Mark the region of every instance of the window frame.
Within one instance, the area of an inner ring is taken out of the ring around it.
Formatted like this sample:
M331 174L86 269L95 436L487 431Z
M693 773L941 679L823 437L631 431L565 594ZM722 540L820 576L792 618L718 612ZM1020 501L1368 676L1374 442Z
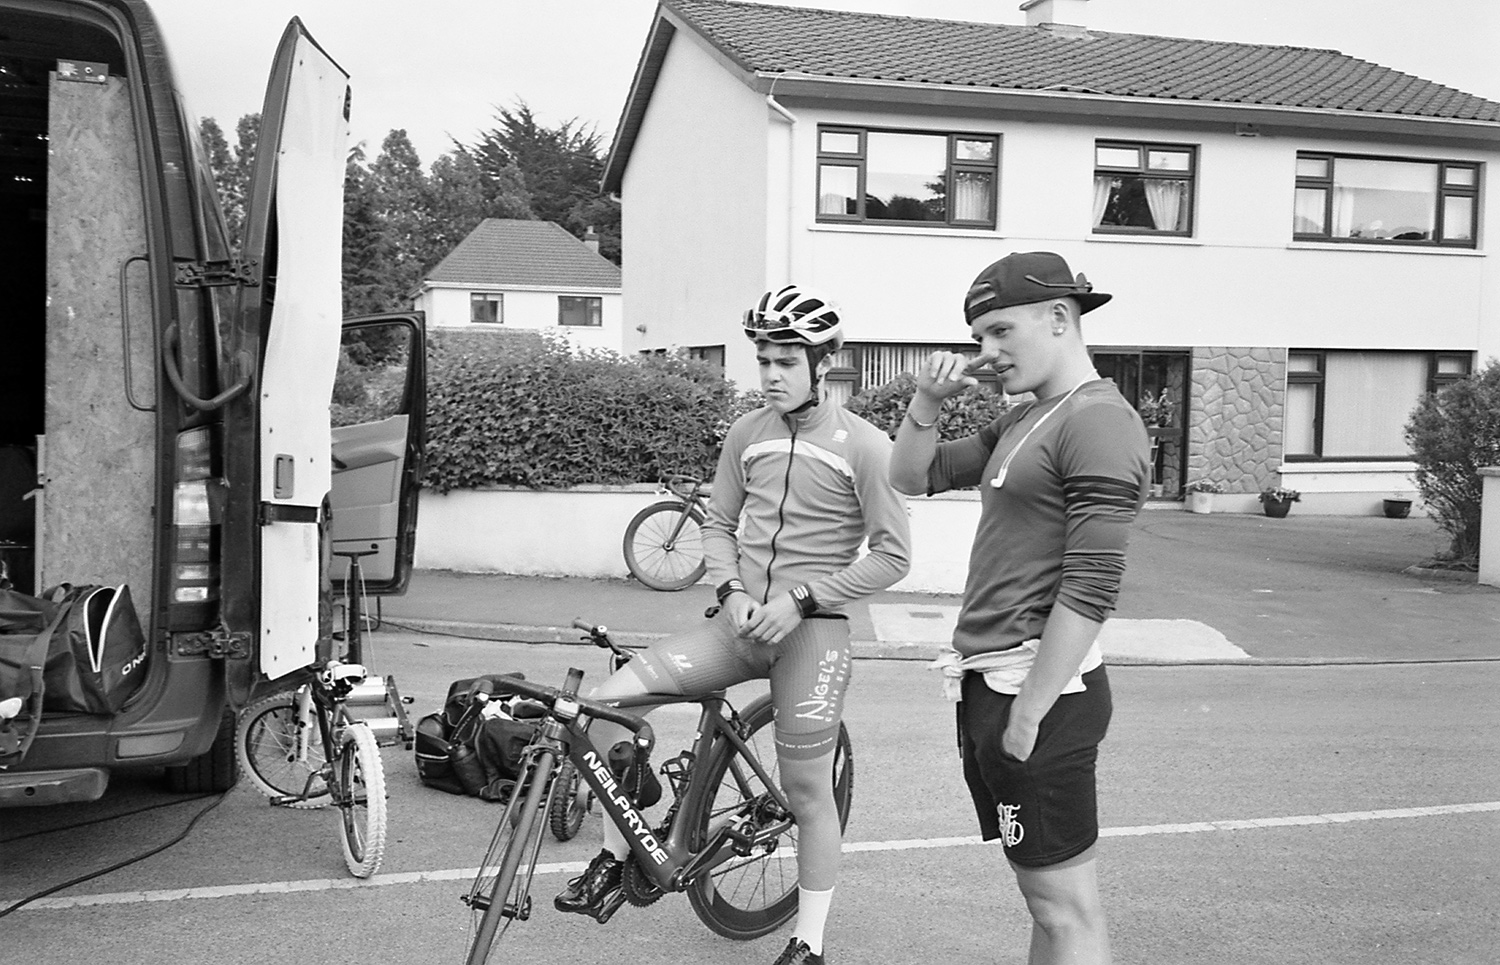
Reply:
M998 133L969 132L821 124L816 127L816 146L814 207L815 221L822 224L886 225L900 227L925 227L951 229L995 230L998 225L998 203L1000 187L1000 154L1003 136ZM951 200L958 175L965 172L990 174L992 186L987 215L985 219L961 219L954 217L951 204L946 205L945 221L882 219L871 219L866 216L866 190L868 155L868 137L869 133L900 134L919 136L941 136L946 138L945 198ZM852 215L821 212L823 174L825 167L853 168L856 173L856 213ZM993 161L987 162L966 160L958 157L959 141L987 141L992 145ZM836 152L823 150L824 134L854 135L857 139L856 152Z
M1324 418L1326 394L1327 359L1330 354L1359 352L1366 353L1382 351L1406 355L1425 355L1427 359L1427 379L1426 392L1430 394L1446 386L1470 377L1474 371L1474 352L1442 350L1312 349L1288 349L1287 357L1286 380L1288 388L1294 384L1315 384L1313 431L1314 454L1294 454L1286 452L1285 399L1283 405L1282 449L1284 461L1292 463L1347 462L1384 462L1410 460L1412 454L1355 456L1324 456ZM1290 362L1293 355L1315 357L1315 370L1291 370ZM1462 361L1464 370L1462 374L1440 372L1441 362Z
M1481 185L1484 167L1483 162L1401 156L1391 156L1298 150L1294 156L1297 163L1307 160L1322 160L1328 163L1328 174L1323 177L1303 176L1294 172L1294 196L1293 241L1353 245L1382 245L1412 247L1477 249L1481 214ZM1333 192L1336 186L1336 169L1338 159L1434 165L1437 170L1433 239L1363 238L1342 238L1333 235ZM1296 231L1295 196L1299 190L1319 190L1323 192L1323 231L1318 233ZM1451 197L1466 197L1472 199L1469 238L1449 240L1446 235L1445 200ZM1448 185L1449 169L1461 169L1473 172L1473 183L1469 185Z
M1093 178L1127 175L1147 180L1184 180L1188 181L1186 229L1180 230L1168 230L1125 225L1091 225L1091 233L1098 235L1120 235L1154 237L1194 237L1196 228L1196 195L1198 187L1199 157L1199 145L1161 142L1096 139L1093 145ZM1155 172L1148 167L1148 157L1151 150L1168 151L1175 153L1187 152L1190 166L1186 172ZM1138 163L1133 169L1120 166L1101 166L1098 161L1099 148L1132 149L1137 151Z
M486 292L470 292L469 302L470 306L469 323L473 325L504 325L504 293ZM496 307L494 320L476 318L475 313L476 304L486 304L494 302Z
M559 295L558 297L558 326L568 328L603 328L603 296L591 295ZM566 314L564 303L570 300L580 303L586 320L592 313L588 310L592 307L597 309L597 321L569 322L565 320Z

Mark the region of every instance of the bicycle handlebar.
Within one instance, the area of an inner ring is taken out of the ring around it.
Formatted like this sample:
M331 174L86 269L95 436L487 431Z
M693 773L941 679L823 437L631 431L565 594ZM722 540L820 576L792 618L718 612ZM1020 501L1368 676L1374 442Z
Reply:
M645 746L648 751L654 746L654 731L644 718L615 707L609 704L566 693L559 688L533 683L520 678L501 678L496 681L500 692L518 694L538 700L551 710L560 697L575 700L583 713L590 717L609 721L630 729L636 736L636 742Z

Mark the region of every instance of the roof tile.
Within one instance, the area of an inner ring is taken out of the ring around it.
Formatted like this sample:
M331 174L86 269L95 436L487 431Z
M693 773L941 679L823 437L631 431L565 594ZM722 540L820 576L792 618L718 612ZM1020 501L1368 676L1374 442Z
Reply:
M620 289L621 270L554 222L508 219L485 219L446 256L426 277L426 281L493 287L523 286L562 289L587 288Z
M1065 90L1106 95L1235 103L1500 122L1500 104L1332 50L1089 31L1072 37L1045 28L921 19L878 14L766 5L724 0L664 0L667 5L748 70L1015 90Z

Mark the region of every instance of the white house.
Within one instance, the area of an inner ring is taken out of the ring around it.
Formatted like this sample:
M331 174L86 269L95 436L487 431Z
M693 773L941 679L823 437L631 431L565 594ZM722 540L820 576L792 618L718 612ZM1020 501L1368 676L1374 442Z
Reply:
M413 297L413 308L426 312L428 327L556 331L578 347L622 350L623 319L620 268L598 254L597 239L581 241L553 222L486 218L429 273Z
M961 299L977 270L1010 251L1055 250L1115 300L1085 320L1097 367L1139 405L1165 400L1155 476L1169 497L1200 476L1228 484L1228 508L1254 508L1252 493L1277 482L1301 490L1310 512L1377 512L1381 496L1413 488L1402 426L1419 396L1500 353L1500 265L1486 250L1500 231L1500 208L1485 188L1490 165L1500 160L1500 104L1333 51L1098 32L1085 28L1086 0L1029 0L1027 27L704 0L664 0L657 10L608 159L604 186L623 197L628 350L682 347L722 360L731 379L754 384L753 356L737 322L758 292L791 281L821 287L844 307L851 340L841 358L842 393L885 382L936 346L970 346Z

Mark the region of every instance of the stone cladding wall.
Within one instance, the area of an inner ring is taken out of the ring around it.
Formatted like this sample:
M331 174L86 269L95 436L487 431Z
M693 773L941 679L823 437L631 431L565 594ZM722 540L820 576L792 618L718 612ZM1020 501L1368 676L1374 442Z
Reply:
M1283 421L1286 362L1286 349L1208 346L1193 349L1191 380L1192 401L1188 415L1188 481L1206 479L1223 483L1227 493L1255 493L1278 482L1277 468L1283 457Z

